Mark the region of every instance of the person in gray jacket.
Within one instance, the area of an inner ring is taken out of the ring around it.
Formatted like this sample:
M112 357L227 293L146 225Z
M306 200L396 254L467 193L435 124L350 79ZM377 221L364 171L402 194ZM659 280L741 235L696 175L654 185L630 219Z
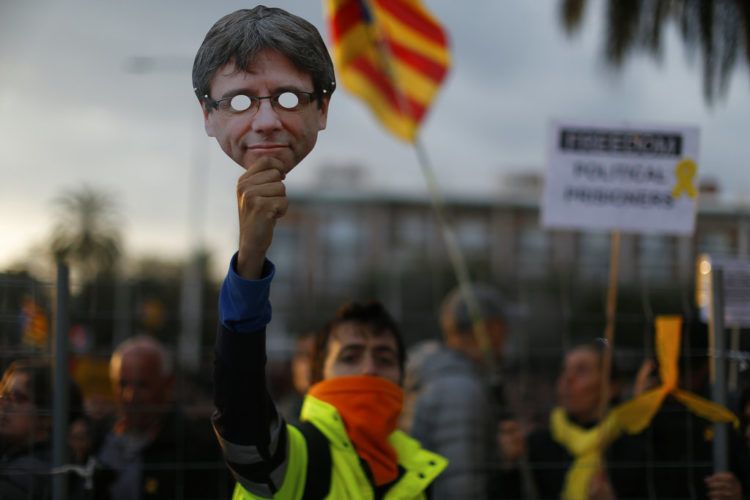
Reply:
M500 293L490 286L476 284L471 287L483 320L491 349L492 366L487 366L487 356L483 354L473 330L472 316L458 287L446 296L441 307L440 320L444 343L419 363L418 373L406 374L413 379L416 394L410 428L413 436L421 441L425 446L449 459L449 466L433 485L433 499L473 498L478 499L494 497L497 493L492 484L503 458L496 437L501 420L508 415L501 384L493 381L493 373L497 373L506 337L507 327L505 305Z

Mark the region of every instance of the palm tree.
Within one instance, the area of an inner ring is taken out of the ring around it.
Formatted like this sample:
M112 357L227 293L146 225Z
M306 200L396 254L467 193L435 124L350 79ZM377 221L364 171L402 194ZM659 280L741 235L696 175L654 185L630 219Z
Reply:
M734 69L739 57L744 57L745 62L750 66L750 0L609 0L606 15L607 39L604 49L606 60L615 68L620 68L634 51L644 51L659 59L662 51L662 30L670 21L676 23L687 51L700 50L702 62L704 99L711 105L717 97L726 95L729 77ZM588 0L560 0L560 21L566 31L570 34L579 31Z
M66 191L61 195L54 199L57 219L51 234L51 249L54 257L67 261L80 276L84 283L92 281L99 275L111 273L121 254L121 230L116 207L110 195L85 185L79 188Z

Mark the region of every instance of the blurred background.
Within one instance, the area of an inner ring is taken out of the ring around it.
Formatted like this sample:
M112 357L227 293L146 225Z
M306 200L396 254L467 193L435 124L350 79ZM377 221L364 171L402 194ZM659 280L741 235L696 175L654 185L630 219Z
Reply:
M697 254L747 256L750 245L749 113L750 109L750 7L742 0L622 0L472 1L424 0L425 6L442 22L450 38L453 65L421 131L421 139L435 167L450 218L474 279L500 286L513 305L506 368L518 381L513 398L526 402L528 415L545 412L563 348L577 338L603 335L610 241L608 233L547 231L539 227L539 205L545 171L547 127L550 119L690 125L700 126L700 205L694 237L622 235L616 354L623 370L635 371L643 357L652 354L654 316L661 313L692 314ZM212 344L216 327L218 287L236 245L235 181L241 172L204 133L201 113L191 87L192 58L210 26L222 15L250 4L234 1L193 2L180 0L112 2L36 0L30 3L4 0L0 10L0 368L19 356L51 354L56 257L70 264L69 336L72 372L87 395L108 399L107 361L114 344L139 332L154 335L177 351L185 399L208 412ZM319 137L318 146L286 180L291 209L278 226L270 257L279 267L272 292L274 319L269 343L271 370L278 364L278 392L289 390L288 364L295 336L318 326L345 299L377 297L400 320L409 345L439 336L436 307L455 282L414 150L386 133L362 104L341 88L332 98L327 129ZM311 0L267 1L309 19L328 37L322 3ZM742 365L733 364L735 389L743 383Z

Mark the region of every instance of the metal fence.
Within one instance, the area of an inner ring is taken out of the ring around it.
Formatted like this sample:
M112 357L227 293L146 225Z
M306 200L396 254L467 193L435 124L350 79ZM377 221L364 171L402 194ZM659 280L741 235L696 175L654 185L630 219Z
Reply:
M0 278L0 366L4 371L13 360L24 358L49 359L55 368L55 387L63 387L68 376L77 381L83 390L88 410L111 419L115 410L108 378L108 359L116 342L140 330L154 335L177 353L181 328L177 303L162 299L161 311L132 283L126 285L127 308L80 308L81 289L71 295L65 266L60 266L56 283L43 283L27 275L5 275ZM606 260L598 260L598 269L591 269L584 283L569 271L496 284L506 292L512 305L509 337L504 360L504 383L511 413L531 428L543 428L555 400L555 384L564 351L578 340L601 336L605 326ZM615 360L623 377L623 396L627 397L642 360L654 357L654 318L661 313L678 314L688 318L695 316L693 283L687 279L679 283L649 282L652 272L647 261L635 270L637 277L621 287L616 327ZM659 428L650 429L645 435L644 462L618 464L622 467L641 468L656 499L659 485L670 477L697 481L713 468L712 458L704 453L710 445L709 426L680 407L667 406ZM422 340L438 339L437 311L441 297L452 282L444 271L416 276L408 274L408 265L402 275L373 281L360 287L357 294L387 295L386 303L404 325L409 348ZM208 424L212 409L211 386L212 345L216 322L215 297L203 311L198 365L188 370L178 364L176 398L187 415ZM43 415L53 416L52 457L55 470L68 471L65 466L77 466L85 474L86 463L72 463L69 454L65 391L56 390L52 407L40 409ZM275 326L270 333L286 341L270 342L269 365L273 393L280 397L291 390L289 364L291 339L303 332ZM748 339L736 328L728 332L732 353L728 370L732 409L737 409L739 391L750 383L746 370ZM692 371L707 354L704 327L696 320L689 329L682 350L683 369ZM170 460L148 466L157 471L172 471L183 479L197 468L226 470L221 460L190 464ZM664 431L663 425L673 425L681 433L672 454L658 447L657 433ZM66 498L72 486L65 482L75 475L59 474L54 481L54 498ZM310 305L296 304L287 296L277 315L289 317ZM231 487L228 473L223 483L217 485L216 498L226 498ZM320 299L326 314L331 312L341 296ZM559 463L537 462L529 465L534 470L554 469ZM102 296L115 295L114 286L96 291ZM89 498L101 498L102 492L86 490ZM683 389L699 391L703 388L689 385ZM205 293L216 294L216 285ZM741 449L745 442L732 443ZM179 436L186 443L191 436ZM499 462L487 466L502 468Z

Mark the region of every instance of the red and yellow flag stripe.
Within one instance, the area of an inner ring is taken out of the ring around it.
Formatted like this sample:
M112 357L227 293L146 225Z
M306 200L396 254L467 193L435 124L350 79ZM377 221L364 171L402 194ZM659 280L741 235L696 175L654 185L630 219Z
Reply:
M325 0L330 34L333 40L333 52L339 78L350 91L364 100L376 116L387 129L402 139L413 142L430 105L447 73L450 63L447 37L442 27L421 4L418 0Z

